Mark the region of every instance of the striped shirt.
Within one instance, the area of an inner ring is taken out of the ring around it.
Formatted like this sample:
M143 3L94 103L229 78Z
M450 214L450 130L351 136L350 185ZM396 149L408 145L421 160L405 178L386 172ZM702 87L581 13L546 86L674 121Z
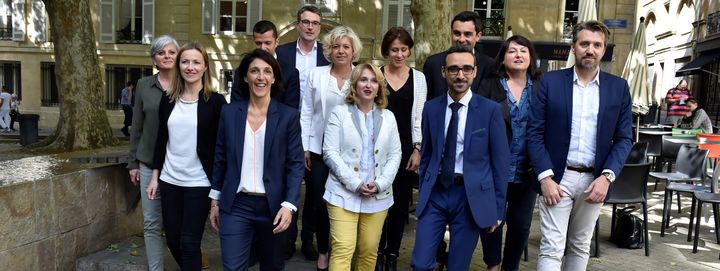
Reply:
M667 92L666 99L679 99L679 101L673 104L669 104L667 114L669 116L674 115L678 115L685 116L689 112L689 108L685 102L687 99L692 97L690 91L686 88L672 88Z

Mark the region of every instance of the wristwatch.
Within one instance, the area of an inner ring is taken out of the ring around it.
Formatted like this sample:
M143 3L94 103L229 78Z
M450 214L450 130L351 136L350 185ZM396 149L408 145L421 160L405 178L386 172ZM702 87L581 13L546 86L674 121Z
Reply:
M608 181L612 184L615 180L615 175L611 172L603 172L602 175L605 176Z
M420 153L421 149L420 150L421 143L419 142L415 142L417 143L413 143L413 147L414 149L419 151Z

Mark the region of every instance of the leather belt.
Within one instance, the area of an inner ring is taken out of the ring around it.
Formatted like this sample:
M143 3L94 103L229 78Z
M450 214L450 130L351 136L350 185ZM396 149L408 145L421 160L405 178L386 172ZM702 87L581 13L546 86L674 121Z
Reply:
M595 167L580 167L566 166L567 169L573 171L581 173L593 173L595 169L593 168Z
M257 193L247 192L241 191L243 192L239 192L239 194L243 194L251 196L261 197L265 197L267 195L263 193Z
M453 178L453 183L454 185L458 185L460 186L464 185L464 178L462 174L455 174Z

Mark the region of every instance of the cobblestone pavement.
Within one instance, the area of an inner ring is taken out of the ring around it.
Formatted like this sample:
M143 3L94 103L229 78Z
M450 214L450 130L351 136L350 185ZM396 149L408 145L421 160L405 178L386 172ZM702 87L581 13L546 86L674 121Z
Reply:
M662 183L657 191L653 192L650 184L651 196L649 203L650 247L650 257L645 257L643 249L631 250L618 248L609 241L611 205L607 205L603 208L600 219L600 248L601 256L597 258L591 258L587 270L650 270L654 271L669 270L720 270L720 262L719 258L720 246L715 241L712 219L703 221L700 231L701 240L698 254L692 254L692 243L686 241L690 201L688 196L683 197L683 213L678 215L675 203L671 216L671 227L665 237L659 237L660 224L662 209ZM414 243L416 218L411 214L411 221L406 228L399 258L399 270L410 270L410 257ZM211 266L209 270L222 270L221 261L219 254L219 243L217 235L208 225L203 242L203 252L209 256ZM527 262L521 262L521 270L535 270L540 237L537 212L536 210L529 242L529 254ZM306 260L298 251L293 258L286 262L286 270L315 270L314 263ZM470 270L485 270L482 260L482 252L479 246L475 250L472 264ZM174 263L171 257L166 252L166 267L174 268ZM142 266L144 257L134 257L133 263ZM133 242L142 243L142 238L136 237ZM259 270L257 265L250 270ZM300 240L296 245L300 248Z

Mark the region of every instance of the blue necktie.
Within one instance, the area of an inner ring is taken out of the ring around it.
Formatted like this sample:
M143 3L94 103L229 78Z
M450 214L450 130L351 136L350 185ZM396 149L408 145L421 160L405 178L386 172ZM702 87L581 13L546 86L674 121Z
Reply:
M456 152L457 137L458 131L458 111L462 105L458 102L452 102L449 106L452 112L445 140L444 153L441 172L442 185L446 188L450 187L453 183Z

